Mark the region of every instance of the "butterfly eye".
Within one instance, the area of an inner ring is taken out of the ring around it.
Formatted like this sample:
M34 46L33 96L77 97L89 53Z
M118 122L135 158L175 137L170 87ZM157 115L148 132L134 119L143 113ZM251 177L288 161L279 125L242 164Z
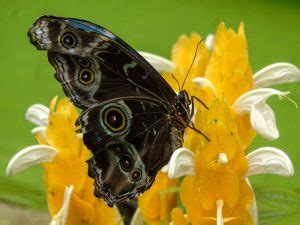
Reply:
M88 60L84 58L80 57L76 57L75 61L76 59L76 61L81 67L85 67L85 68L90 66L90 64Z
M122 131L125 128L126 124L125 115L121 110L121 109L114 107L113 107L106 109L104 112L104 118L105 124L111 131L118 132Z
M88 69L84 69L80 72L79 76L79 80L82 84L87 85L92 84L94 81L94 77L93 73L89 70Z
M74 48L76 46L77 42L76 38L72 33L68 32L64 34L63 33L61 40L62 45L66 48Z
M136 182L140 180L142 176L142 173L140 169L135 169L131 172L130 177L133 182Z
M133 160L131 156L130 155L126 155L120 160L120 164L123 170L126 171L130 171L133 165Z

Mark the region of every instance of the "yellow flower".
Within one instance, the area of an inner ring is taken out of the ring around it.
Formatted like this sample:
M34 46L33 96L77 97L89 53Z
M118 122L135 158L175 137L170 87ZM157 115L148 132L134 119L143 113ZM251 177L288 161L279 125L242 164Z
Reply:
M214 47L212 53L209 63L205 72L205 77L211 81L214 84L217 95L218 98L225 97L226 101L231 106L237 98L246 92L253 88L253 81L251 69L248 60L248 55L247 44L244 31L244 26L242 22L236 34L232 29L227 29L224 23L221 23L218 28L215 37Z
M247 163L245 155L240 145L236 132L236 128L227 107L223 102L216 100L210 107L206 123L207 133L212 140L196 151L194 176L186 176L183 181L180 191L180 196L187 213L187 218L194 224L210 224L217 221L217 213L220 207L224 221L235 220L239 218L240 224L245 224L245 217L251 221L251 217L248 217L250 207L252 203L252 193L250 188L246 182L244 177L247 170ZM247 223L252 224L248 220ZM199 113L197 116L201 116Z
M150 189L138 198L138 205L141 213L145 222L150 225L155 225L168 224L168 221L170 221L170 214L172 209L176 206L177 202L177 194L167 191L177 186L178 183L176 179L172 180L169 179L166 173L160 171L157 175L155 181Z
M196 153L195 172L195 176L188 176L184 178L180 191L180 196L187 213L187 218L194 224L207 224L217 221L217 211L223 213L222 218L229 218L229 220L251 218L247 216L252 200L252 193L244 179L247 168L246 158L242 146L243 141L239 138L238 127L229 110L228 104L232 105L238 97L252 88L252 75L248 60L246 41L243 30L242 24L237 34L232 30L227 30L223 22L216 32L214 49L211 54L199 55L204 57L205 65L196 65L201 68L205 68L203 71L197 70L189 76L187 82L191 86L187 86L187 90L190 95L195 95L207 104L210 108L209 112L198 107L197 113L195 119L195 126L209 137L211 141L207 142L192 130L187 131L184 146L190 149ZM201 93L193 83L197 77L204 77L214 85L212 91L206 88ZM180 38L173 50L180 47L182 49ZM187 66L183 59L176 62L183 66ZM195 42L193 37L187 40L190 45ZM183 70L179 77L186 75L186 71ZM189 45L186 45L186 52L194 52L189 50ZM248 196L247 200L243 199L244 195ZM205 55L211 55L208 60ZM232 87L238 84L237 88ZM205 45L200 45L205 49ZM200 53L207 52L202 50ZM193 84L194 88L190 88Z
M92 225L109 224L123 224L122 220L117 209L108 207L104 201L96 198L93 194L94 191L93 180L88 177L86 160L90 158L90 153L83 143L81 136L76 133L75 121L79 116L74 106L66 99L60 100L56 106L56 97L51 101L50 110L43 106L39 105L35 105L28 110L32 112L30 118L36 118L36 121L41 121L40 118L45 118L44 123L40 123L41 126L33 132L41 145L31 146L19 152L11 161L7 170L9 174L13 174L22 170L33 164L42 163L45 173L45 181L47 196L48 209L52 218L51 225L73 225L88 224ZM46 126L46 129L40 128ZM48 114L48 116L43 115Z
M242 23L237 34L231 29L227 30L224 23L220 23L215 36L213 51L211 53L203 42L199 45L195 62L188 76L184 89L186 89L190 96L196 96L208 105L212 102L215 97L220 98L224 98L227 105L232 105L238 97L250 90L253 85L253 81L251 69L248 60L248 55L247 44L244 32L244 27ZM196 34L192 34L190 38L182 35L173 48L172 56L172 60L175 66L174 71L175 76L181 84L186 75L191 63L197 44L202 38ZM238 130L244 149L250 144L254 137L255 133L249 124L249 115L236 115L233 110L231 113L235 115L235 119L238 124ZM203 77L200 81L207 80L212 84L213 90L208 87L199 88L199 79ZM164 75L168 82L175 88L174 79L167 73L168 76Z
M182 35L174 46L172 53L172 62L158 58L153 55L143 53L148 62L155 62L155 68L160 72L168 70L162 74L175 91L179 89L176 80L182 85L184 78L188 76L184 88L190 96L195 96L202 100L210 109L206 110L201 104L195 103L196 115L193 119L196 128L200 129L211 140L208 141L196 132L188 128L185 134L184 148L180 148L174 152L168 166L168 174L171 179L185 176L180 186L180 198L184 207L186 215L178 208L174 208L172 212L173 224L246 224L257 224L256 207L252 190L246 179L248 176L267 172L290 177L294 172L292 164L287 155L279 149L269 147L259 148L246 156L245 152L251 143L257 132L267 139L279 138L273 111L265 102L272 95L284 96L289 93L269 88L261 88L273 84L300 81L300 74L298 68L290 64L278 63L265 68L253 76L248 59L247 43L242 22L237 32L226 28L225 24L221 22L214 37L210 35L204 43L202 40L196 52L196 47L201 39L200 35L192 34L190 38ZM187 74L195 52L197 53L189 74Z
M252 71L248 59L248 54L247 43L244 31L244 26L242 22L236 34L232 29L227 29L224 23L221 23L216 32L214 46L210 60L205 73L205 77L213 83L215 88L217 97L222 98L224 97L227 104L232 105L238 97L252 89L253 85L253 80ZM236 115L235 119L237 124L238 134L243 144L243 148L246 149L249 145L255 136L255 133L249 124L249 115Z

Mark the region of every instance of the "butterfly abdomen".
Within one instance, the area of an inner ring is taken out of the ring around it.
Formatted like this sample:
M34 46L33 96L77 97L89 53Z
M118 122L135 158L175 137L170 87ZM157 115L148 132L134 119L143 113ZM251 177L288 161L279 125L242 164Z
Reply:
M177 149L181 147L182 147L183 141L183 136L184 130L181 128L176 127L178 126L172 126L170 130L171 130L170 134L171 146L172 152L173 152Z

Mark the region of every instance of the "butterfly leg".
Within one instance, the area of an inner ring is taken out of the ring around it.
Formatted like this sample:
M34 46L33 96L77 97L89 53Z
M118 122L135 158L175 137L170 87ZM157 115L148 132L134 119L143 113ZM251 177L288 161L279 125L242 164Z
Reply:
M189 124L189 128L190 128L194 130L201 135L208 141L210 141L210 140L207 136L194 126L193 122L192 124Z
M206 104L205 103L195 96L191 96L191 105L192 103L191 115L190 117L192 118L194 113L195 107L195 100L196 100L200 103L208 110L210 109L206 106ZM202 135L204 137L205 137L206 140L210 141L210 139L203 133L195 127L193 122L192 121L189 125L190 128L194 130L198 133Z
M201 100L197 97L195 96L191 96L192 104L193 105L194 105L194 101L196 100L200 103L208 110L209 110L208 106L206 106L206 104Z
M194 113L195 107L195 100L196 100L200 103L208 110L209 110L209 109L204 102L195 96L191 96L191 102L192 106L191 113L190 117L192 118Z

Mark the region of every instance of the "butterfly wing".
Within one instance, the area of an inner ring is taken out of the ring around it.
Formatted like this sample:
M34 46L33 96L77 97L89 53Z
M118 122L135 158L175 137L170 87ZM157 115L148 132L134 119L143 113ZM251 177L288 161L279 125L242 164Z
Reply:
M82 126L82 132L84 136L84 141L88 148L92 150L94 156L88 161L89 167L89 175L95 179L95 195L104 198L110 206L117 202L132 198L148 189L151 185L159 169L167 163L172 153L170 133L172 127L167 109L159 102L149 98L144 98L129 97L125 98L118 98L104 102L84 111L78 121Z
M132 48L119 38L107 30L97 25L83 20L45 16L38 19L30 29L28 33L31 42L40 50L47 50L49 53L49 60L56 70L56 77L62 85L66 94L77 107L84 109L88 108L92 104L99 103L112 98L124 96L128 91L130 96L146 96L160 100L167 104L173 103L176 94L155 69L141 56Z
M55 76L62 86L65 93L74 104L78 107L84 109L88 108L91 105L99 103L103 101L123 96L147 96L152 97L147 92L137 91L135 84L129 82L125 79L117 74L113 71L108 69L99 63L98 60L92 57L81 57L64 54L53 52L48 52L48 58L50 62L56 70Z
M131 198L144 191L150 187L159 169L167 163L173 151L181 145L183 133L178 127L173 124L173 120L170 114L176 95L171 88L152 66L135 51L123 41L113 34L105 29L89 22L80 20L45 16L37 20L30 30L28 34L32 43L39 49L48 51L48 57L56 72L55 77L61 84L66 94L75 105L84 110L78 121L81 125L84 143L92 151L93 156L89 161L89 175L95 179L95 195L103 198L111 205L116 202ZM176 135L170 135L175 129Z

